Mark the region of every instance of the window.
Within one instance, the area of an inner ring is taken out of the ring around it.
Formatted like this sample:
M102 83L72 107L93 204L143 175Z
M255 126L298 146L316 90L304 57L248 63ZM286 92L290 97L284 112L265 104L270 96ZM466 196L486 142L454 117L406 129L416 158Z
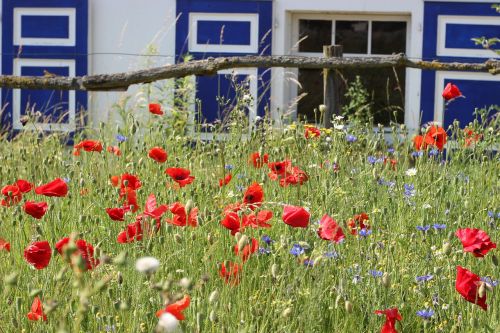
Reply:
M299 15L295 21L296 29L294 43L299 43L295 54L302 54L322 56L323 45L337 44L343 46L344 56L384 56L396 53L405 53L407 41L407 19L388 16L305 15ZM373 116L374 124L380 123L388 126L391 122L404 123L405 84L406 74L405 69L381 68L383 69L353 69L341 71L344 93L351 82L356 81L356 76L360 76L362 84L369 94L371 104L370 111ZM323 83L322 70L299 69L298 78L301 85L296 92L298 96L304 95L297 104L297 117L311 122L316 122L314 111L323 101ZM345 96L341 96L342 106L348 103Z

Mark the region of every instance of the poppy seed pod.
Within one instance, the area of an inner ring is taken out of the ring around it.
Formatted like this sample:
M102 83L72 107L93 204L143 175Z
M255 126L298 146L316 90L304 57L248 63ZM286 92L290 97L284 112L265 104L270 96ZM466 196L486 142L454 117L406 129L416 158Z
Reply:
M351 302L347 300L346 299L344 306L345 304L345 309L347 313L352 313L353 309L353 306Z
M209 315L209 320L212 322L216 322L218 319L216 314L214 310L212 310Z
M278 274L278 266L275 262L271 267L271 273L272 277L276 279Z
M182 244L182 238L180 234L175 234L174 237L175 241L180 244L181 242Z
M390 275L386 272L385 272L382 277L382 285L386 288L390 288L391 286L391 279Z
M215 290L210 294L209 299L209 303L212 304L216 302L217 302L218 298L219 298L219 294L217 290Z
M492 261L494 265L498 267L499 263L498 259L496 255L492 255Z

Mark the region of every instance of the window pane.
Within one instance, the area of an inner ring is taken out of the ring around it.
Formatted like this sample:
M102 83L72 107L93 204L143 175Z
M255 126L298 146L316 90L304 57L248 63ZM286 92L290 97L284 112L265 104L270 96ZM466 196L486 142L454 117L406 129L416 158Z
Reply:
M368 50L368 21L336 21L335 40L335 44L343 46L343 53L351 53L366 54Z
M323 52L323 45L332 45L332 21L326 20L299 20L299 40L302 40L299 45L299 52Z
M401 68L394 71L393 68L382 68L378 69L362 69L342 70L342 74L348 83L356 81L356 76L360 76L363 86L369 94L368 101L373 104L368 108L374 119L374 125L379 124L389 125L391 121L399 123L404 123L404 107L405 85L405 69ZM346 96L342 96L341 101L342 106L348 105L349 101ZM347 86L343 86L343 91L347 92Z
M381 54L404 53L406 52L406 22L380 22L372 21L372 54Z
M319 69L299 69L299 75L298 79L302 86L302 89L298 86L298 96L307 92L308 95L299 100L297 107L298 120L305 120L310 123L315 123L314 109L319 107L320 104L323 104L323 71Z

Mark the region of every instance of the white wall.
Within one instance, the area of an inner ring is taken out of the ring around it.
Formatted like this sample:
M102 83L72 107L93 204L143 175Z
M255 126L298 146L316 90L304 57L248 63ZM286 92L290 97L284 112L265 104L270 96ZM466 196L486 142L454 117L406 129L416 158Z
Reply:
M143 68L148 58L138 56L109 54L110 53L144 54L148 44L153 43L158 47L159 54L172 56L167 58L163 57L149 58L156 65L164 65L168 63L174 63L175 47L175 27L176 11L175 0L89 0L89 53L95 53L89 57L89 74L98 74L122 72ZM90 113L90 121L93 126L97 126L102 121L113 121L111 110L112 105L117 102L124 93L120 92L90 92L88 109ZM127 92L133 94L137 87L133 87ZM96 53L109 53L107 54L94 54Z
M422 54L423 19L424 0L307 0L274 0L273 54L280 55L291 54L292 43L292 21L293 13L343 14L359 14L368 15L372 14L385 15L404 15L410 17L408 28L409 34L407 53L408 57L421 58ZM286 110L296 90L296 85L287 78L296 76L297 71L286 69L273 69L272 90L272 110L282 109ZM420 95L421 79L420 70L407 69L406 88L405 123L411 128L417 128L420 114ZM275 119L279 118L279 114L275 111L273 115Z

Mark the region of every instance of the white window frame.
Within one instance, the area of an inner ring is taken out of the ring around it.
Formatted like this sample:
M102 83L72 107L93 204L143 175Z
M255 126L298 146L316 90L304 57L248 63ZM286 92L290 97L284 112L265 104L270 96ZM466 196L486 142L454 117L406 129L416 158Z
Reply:
M298 44L299 36L299 20L324 20L332 22L332 33L331 40L333 46L335 43L335 23L337 20L344 21L368 21L368 43L367 47L368 53L364 54L344 53L343 55L347 57L358 57L362 58L371 57L385 57L389 55L373 54L371 52L372 21L382 21L389 22L393 21L400 22L406 22L406 53L408 53L411 45L411 37L410 33L411 25L411 18L410 14L406 15L382 14L337 14L293 13L292 15L291 46L291 55L314 57L323 57L323 52L299 52ZM409 101L407 92L409 88L409 70L407 67L406 72L405 91L404 122L406 123L409 116ZM297 98L297 85L290 85L289 96L293 99ZM291 69L291 70L298 78L298 69ZM293 110L296 117L297 114L297 106L293 106ZM390 130L390 127L385 127L384 130Z

